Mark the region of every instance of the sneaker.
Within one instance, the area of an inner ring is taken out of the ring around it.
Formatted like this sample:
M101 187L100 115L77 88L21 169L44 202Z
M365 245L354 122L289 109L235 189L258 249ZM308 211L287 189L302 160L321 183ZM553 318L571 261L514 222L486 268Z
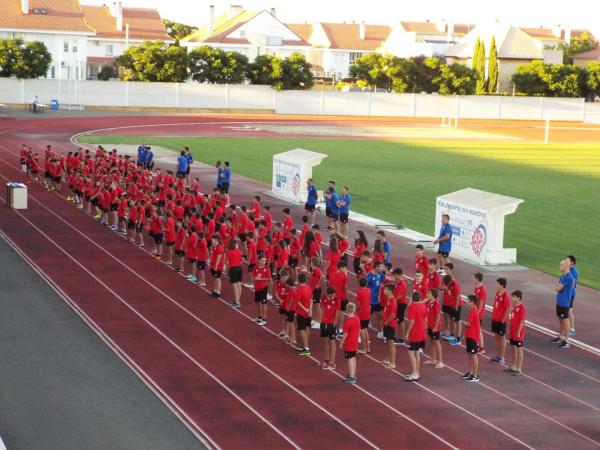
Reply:
M460 339L455 337L451 340L449 340L449 344L454 346L455 345L460 345L461 343Z
M242 305L238 302L234 302L230 304L231 307L236 308L240 308L241 306Z
M309 356L311 355L311 351L309 349L305 348L304 348L297 352L297 354L300 356Z
M315 329L319 329L320 327L320 323L313 320L311 323L311 328Z
M254 322L258 324L259 323L263 320L261 319L263 318L257 317L253 319Z
M267 295L267 300L272 300L273 298L274 297L270 294Z
M425 365L433 365L437 364L437 361L431 360L426 360L426 361L422 363Z
M450 334L446 334L448 335L441 335L440 337L445 340L449 341L454 339L454 336Z
M356 384L357 380L356 381L356 377L352 377L348 376L343 380L345 383L352 384Z
M339 337L343 337L344 335L344 334L343 330L339 329L337 331L337 336Z
M334 370L336 369L336 365L335 364L331 364L331 363L325 368L329 370Z
M258 325L261 326L266 326L267 322L266 320L262 319L259 323L258 321Z
M220 293L215 292L217 291L213 291L209 294L211 297L218 298L220 295Z
M404 345L405 342L404 339L396 338L394 340L394 344L397 345Z
M571 347L570 343L564 340L560 343L559 348L563 349L565 348L569 348Z
M497 356L492 358L488 361L491 363L495 363L498 364L498 362L501 358Z
M512 375L515 376L522 376L522 372L518 371L513 371Z
M472 375L468 372L466 373L465 374L461 376L461 378L466 379L470 377Z
M465 379L465 380L469 382L479 382L479 376L472 375Z
M445 364L442 362L438 362L435 366L436 369L440 369L445 367Z
M206 283L204 282L202 282L197 285L202 288L205 287L206 287Z
M551 342L555 343L559 343L563 340L561 338L557 336L557 337L551 340Z
M503 358L499 358L497 362L498 365L504 365L505 363L505 359Z
M516 370L510 367L503 370L503 371L508 373L512 373L517 372Z
M187 277L187 280L193 283L195 283L197 281L195 276L194 276L191 275Z
M286 336L285 332L280 332L278 335L279 338L282 339L286 338Z
M571 328L569 332L570 336L576 336L576 332L574 328Z
M378 332L377 334L377 338L380 339L384 339L384 337L383 332Z

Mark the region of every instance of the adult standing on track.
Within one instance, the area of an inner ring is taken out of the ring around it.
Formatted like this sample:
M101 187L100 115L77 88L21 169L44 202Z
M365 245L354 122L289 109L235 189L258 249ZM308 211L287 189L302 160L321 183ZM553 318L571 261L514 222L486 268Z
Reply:
M184 150L180 151L180 155L177 159L176 168L176 176L181 179L185 179L187 170L189 165L189 163Z
M450 261L449 256L451 251L452 239L452 228L449 223L450 217L448 214L442 214L442 225L440 229L439 235L437 239L433 241L433 245L438 245L438 249L437 254L439 269L443 271L444 264Z
M318 201L318 196L317 189L312 178L307 178L307 200L305 205L305 209L310 215L311 220L310 225L314 225L316 220L316 205Z
M574 302L576 295L576 291L578 280L579 275L576 267L576 257L573 255L568 255L566 259L570 262L570 273L574 279L574 283L570 301L569 314L570 329L569 332L570 336L576 336L575 326L575 322L573 308Z
M137 166L140 167L145 166L146 162L147 149L146 144L145 142L141 142L143 143L138 147L137 152Z
M569 339L569 312L575 281L570 272L571 265L569 260L567 259L560 262L560 267L561 275L558 282L555 286L554 289L556 293L556 311L559 321L559 329L558 336L552 341L559 344L559 348L570 348Z
M222 163L219 159L216 163L215 167L217 170L216 186L219 190L220 191L222 183L222 174L223 172Z
M190 178L191 166L193 162L193 158L190 152L189 147L185 146L184 148L185 156L187 160L188 164L185 173L185 178L187 186L191 186Z
M347 238L348 234L348 227L349 211L351 200L349 193L349 188L346 186L344 186L341 191L339 198L338 204L340 209L340 233Z
M221 193L224 193L227 200L227 204L229 204L229 192L231 180L231 175L230 162L228 161L224 161L224 167L222 173Z

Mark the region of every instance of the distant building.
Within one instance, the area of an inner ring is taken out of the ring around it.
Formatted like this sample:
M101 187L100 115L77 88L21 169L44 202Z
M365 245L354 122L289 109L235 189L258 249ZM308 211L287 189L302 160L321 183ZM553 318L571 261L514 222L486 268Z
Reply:
M314 24L289 24L287 25L311 45L309 61L313 64L313 71L316 76L331 77L338 79L349 76L349 68L356 59L365 54L376 52L383 44L389 35L392 28L385 25L369 25L362 23L325 23L319 22Z
M190 50L206 45L228 51L233 51L245 54L252 62L258 55L273 54L284 58L295 52L300 52L308 58L310 44L300 37L289 27L277 19L275 9L246 11L242 6L235 5L231 6L229 11L215 18L214 6L210 5L209 20L207 24L181 40L180 44Z
M573 55L573 64L577 66L585 66L589 63L595 62L600 63L600 47L596 48L596 49L586 52L578 54Z
M88 79L96 79L99 71L104 65L114 65L115 58L123 53L128 46L135 46L149 40L159 40L168 43L176 42L167 34L158 11L154 9L122 7L121 2L113 3L112 7L106 6L96 6L82 5L84 16L89 26L95 30L95 35L87 37L87 71L86 75Z

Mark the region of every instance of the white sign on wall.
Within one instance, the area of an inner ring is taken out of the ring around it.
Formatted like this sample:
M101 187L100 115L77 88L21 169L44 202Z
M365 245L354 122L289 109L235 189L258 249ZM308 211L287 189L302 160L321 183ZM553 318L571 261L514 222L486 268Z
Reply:
M307 187L306 183L307 179L312 177L312 171L313 167L319 165L327 155L302 149L295 149L279 154L273 155L273 163L272 194L290 201L298 203L305 203L307 195Z
M504 217L515 212L519 204L523 203L523 200L470 188L468 188L438 197L436 203L435 235L437 239L441 225L441 217L444 213L449 215L453 233L451 254L456 255L480 264L516 264L516 249L503 249L504 225Z

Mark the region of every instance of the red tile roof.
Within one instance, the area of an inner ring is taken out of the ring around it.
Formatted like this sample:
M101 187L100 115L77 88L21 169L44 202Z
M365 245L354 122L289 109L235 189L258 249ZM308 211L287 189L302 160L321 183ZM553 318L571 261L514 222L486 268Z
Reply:
M380 25L365 25L365 39L360 39L360 24L330 23L320 23L324 30L331 44L330 48L335 49L361 50L366 51L373 51L380 47L390 34L391 30L390 26Z
M87 25L80 5L78 0L30 0L29 9L29 14L23 14L21 10L21 4L20 0L0 0L0 29L13 29L36 30L69 32L88 33L93 34L94 31ZM46 10L47 14L33 14L33 8L40 8Z
M172 42L173 40L167 33L162 23L159 13L156 9L136 8L123 8L123 31L117 31L116 18L112 16L108 6L96 6L82 5L84 15L87 22L96 32L96 37L115 39L125 39L126 30L126 24L129 24L129 38L135 40L160 40Z
M284 24L303 40L308 42L309 39L313 31L313 24Z
M565 29L561 29L558 36L555 35L553 28L545 28L539 27L541 28L520 28L532 37L542 40L565 40L566 31ZM591 35L589 31L582 29L572 29L571 32L571 37L578 37L585 32Z
M592 61L593 60L600 61L600 46L595 49L587 52L576 54L575 54L571 57L575 60L588 60Z

